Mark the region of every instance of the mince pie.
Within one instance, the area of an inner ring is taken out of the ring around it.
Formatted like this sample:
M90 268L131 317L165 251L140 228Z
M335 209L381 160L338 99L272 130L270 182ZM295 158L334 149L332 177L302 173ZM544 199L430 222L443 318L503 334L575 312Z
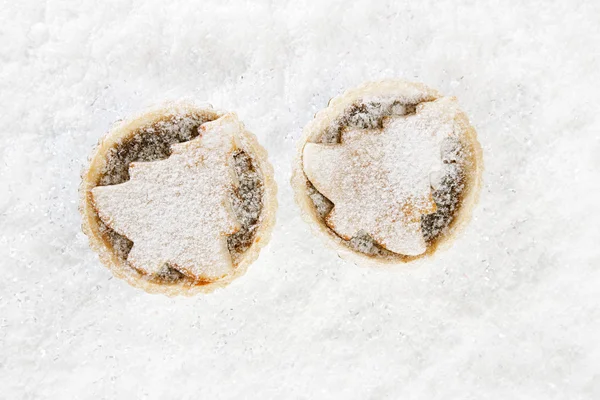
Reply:
M266 152L259 144L255 136L246 130L235 114L180 103L164 107L119 124L102 139L92 155L89 166L82 176L81 205L84 231L89 238L91 247L99 253L101 261L117 276L149 292L171 295L207 292L225 285L244 273L249 264L256 259L260 250L268 241L273 226L276 207L276 188Z
M469 218L478 196L482 170L482 153L475 131L453 97L445 97L423 85L396 80L388 80L365 84L331 100L327 108L318 113L305 130L299 145L292 181L297 200L307 221L335 247L339 254L362 263L373 264L406 262L432 254L441 244L449 242Z

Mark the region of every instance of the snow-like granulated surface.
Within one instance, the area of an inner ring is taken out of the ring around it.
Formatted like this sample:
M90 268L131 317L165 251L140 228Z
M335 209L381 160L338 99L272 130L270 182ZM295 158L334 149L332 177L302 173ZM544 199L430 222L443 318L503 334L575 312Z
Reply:
M172 145L170 157L161 161L131 163L129 169L130 180L122 184L96 187L92 191L94 207L105 224L134 243L126 259L130 265L147 274L152 275L159 273L166 263L194 280L212 281L231 273L233 269L233 262L228 249L226 236L237 232L240 228L229 199L234 180L233 155L242 128L236 117L230 114L200 126L201 135L191 141Z
M535 1L475 2L459 0L319 2L125 1L101 2L5 2L0 13L0 184L0 271L0 399L198 398L207 399L595 399L600 398L600 263L598 198L600 194L600 133L599 3L591 1L562 2ZM118 118L126 118L160 102L184 97L209 102L220 109L234 111L269 152L279 187L277 224L270 243L243 277L211 295L173 299L144 293L113 277L88 247L77 209L79 175L95 143ZM340 260L301 220L288 183L300 131L332 97L367 80L396 77L422 82L448 96L455 96L477 131L485 155L484 187L472 221L449 249L437 252L433 258L391 269L368 269Z
M312 185L336 206L326 217L326 223L342 238L349 240L362 231L372 237L378 245L398 254L407 255L419 255L426 251L427 243L421 227L421 216L434 213L437 209L432 194L431 175L437 173L449 176L444 170L442 143L456 135L454 128L454 118L457 111L455 101L451 98L443 98L435 101L422 103L416 113L405 115L405 106L392 117L384 118L379 129L356 129L354 123L342 133L340 144L307 143L303 150L303 170ZM366 124L372 126L375 122Z

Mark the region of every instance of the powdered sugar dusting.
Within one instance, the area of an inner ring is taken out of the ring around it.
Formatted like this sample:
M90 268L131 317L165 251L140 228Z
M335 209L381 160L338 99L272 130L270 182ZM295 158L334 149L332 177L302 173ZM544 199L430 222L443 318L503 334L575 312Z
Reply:
M139 131L134 133L132 137L110 149L106 157L106 164L103 169L103 175L98 186L111 185L126 182L129 178L129 164L138 161L153 161L167 158L171 153L171 144L189 141L197 136L200 125L209 120L207 115L197 114L190 114L184 115L178 114L169 118L163 119L151 125L142 127Z
M445 98L431 102L421 103L415 115L396 116L380 119L381 129L349 129L341 134L341 143L332 145L308 142L304 149L304 171L316 189L335 204L335 208L326 217L327 224L343 239L350 240L360 232L362 237L369 235L380 245L393 252L406 255L418 255L426 251L427 243L421 229L421 215L436 212L436 204L432 196L430 177L431 172L444 170L441 154L442 141L453 134L453 116L456 111L453 99ZM366 122L366 126L374 126Z
M469 155L467 150L456 137L450 137L443 140L441 145L443 166L441 171L435 171L434 175L430 177L431 185L434 190L432 195L436 205L436 212L422 216L421 227L425 239L429 245L438 237L446 232L450 227L455 215L456 210L460 207L461 197L464 187L464 164Z
M239 228L229 201L230 192L234 178L230 157L237 147L237 136L241 127L235 116L229 115L201 126L201 136L190 141L172 146L172 155L166 160L131 164L129 171L131 179L123 184L97 187L92 190L95 206L102 221L119 233L132 240L134 244L127 261L136 268L148 274L160 274L166 264L172 266L187 276L197 280L215 280L231 272L233 265L227 246L226 235L235 233Z
M235 265L249 247L251 246L260 222L260 217L263 207L263 201L264 189L261 175L254 161L250 155L243 151L238 151L232 156L235 173L237 180L237 185L232 192L230 198L232 207L236 217L241 225L240 230L227 238L227 244Z

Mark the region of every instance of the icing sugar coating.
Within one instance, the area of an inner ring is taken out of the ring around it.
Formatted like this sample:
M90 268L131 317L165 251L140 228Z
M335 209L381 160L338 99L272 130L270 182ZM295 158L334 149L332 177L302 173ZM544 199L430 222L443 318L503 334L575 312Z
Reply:
M227 237L240 229L230 203L230 194L235 184L235 175L231 164L232 155L239 146L239 134L243 128L234 114L228 114L216 120L201 125L199 137L187 142L173 145L171 157L160 161L132 163L129 169L130 181L116 185L95 187L92 191L94 205L102 221L111 228L135 242L126 260L135 268L148 274L158 273L166 263L194 280L214 280L231 273L233 268L232 261L227 245Z
M454 98L441 98L434 101L424 102L418 105L414 114L398 115L384 118L381 129L363 129L351 128L343 132L339 144L306 143L303 152L303 168L307 177L317 190L334 203L334 207L324 221L343 239L348 240L365 233L369 235L382 247L395 253L406 255L421 255L428 249L421 227L421 216L436 212L436 204L432 196L432 178L445 168L442 159L442 142L455 134L454 120L458 109Z

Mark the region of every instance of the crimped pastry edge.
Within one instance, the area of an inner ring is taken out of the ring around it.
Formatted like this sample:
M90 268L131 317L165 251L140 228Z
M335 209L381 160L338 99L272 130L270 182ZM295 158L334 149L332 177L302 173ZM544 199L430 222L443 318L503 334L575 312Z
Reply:
M97 253L102 264L112 272L114 276L124 280L131 285L152 294L163 294L169 296L191 296L201 293L209 293L220 287L224 287L245 273L249 265L257 259L261 250L269 241L274 227L277 207L277 188L274 178L273 168L268 159L267 151L260 145L256 136L244 128L241 140L245 150L252 154L261 171L264 190L262 211L260 216L259 225L252 244L246 251L232 274L227 275L213 282L201 285L195 285L188 282L179 282L164 284L148 280L140 273L122 262L102 237L99 231L99 219L93 206L91 193L106 162L106 153L120 140L128 137L143 126L152 124L165 117L174 116L189 113L204 114L213 120L223 116L225 112L213 109L209 104L200 106L188 101L166 103L153 107L129 119L116 122L110 130L101 138L89 157L87 165L82 172L79 190L80 204L79 208L82 218L82 230L87 237L91 248Z
M342 258L360 265L375 267L382 267L413 262L431 257L439 251L448 248L471 219L473 210L478 201L482 184L483 164L483 153L475 131L464 112L460 111L455 118L456 125L460 128L463 136L470 146L470 159L465 163L471 166L465 173L465 188L463 192L460 206L447 231L422 255L411 257L399 255L394 258L387 258L370 256L352 249L348 246L324 224L317 214L313 203L308 194L308 179L304 173L302 156L305 144L314 136L321 132L343 113L345 109L359 99L371 96L405 96L413 98L419 95L434 100L443 97L439 92L420 83L415 83L400 79L385 79L376 81L366 82L331 99L327 107L317 112L314 118L306 125L300 138L297 143L296 155L293 161L291 182L295 200L299 207L303 220L310 226L313 233L320 238Z

